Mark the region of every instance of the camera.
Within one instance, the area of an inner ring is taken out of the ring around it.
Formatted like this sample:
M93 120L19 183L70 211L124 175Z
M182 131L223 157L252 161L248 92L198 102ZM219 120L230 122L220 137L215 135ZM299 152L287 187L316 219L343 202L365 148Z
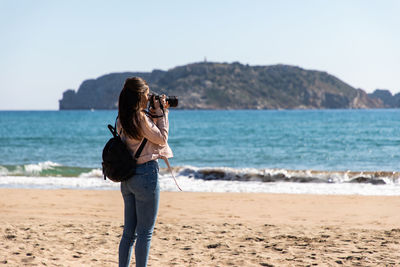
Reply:
M177 107L178 105L178 98L175 96L167 96L166 98L166 102L168 103L170 107ZM154 95L155 100L161 101L160 100L161 96L156 94L151 94L150 96L149 94L149 99L150 105L153 109L155 108L153 98Z

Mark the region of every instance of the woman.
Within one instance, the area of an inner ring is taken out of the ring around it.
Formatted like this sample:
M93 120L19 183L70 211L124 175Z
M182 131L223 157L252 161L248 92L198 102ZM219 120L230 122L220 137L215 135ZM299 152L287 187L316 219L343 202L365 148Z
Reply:
M150 110L150 114L146 113L147 105L149 101L149 87L144 79L136 77L126 79L126 81L119 97L119 108L117 128L121 137L134 156L141 143L144 138L148 140L137 161L136 174L129 179L121 183L121 190L124 201L124 228L119 247L119 266L129 266L133 245L136 239L135 252L136 267L146 266L148 257L151 239L157 215L159 198L159 192L158 173L159 169L157 159L163 157L167 158L172 157L172 152L167 143L169 126L168 119L168 105L164 94L159 101L153 98L154 104L154 108Z

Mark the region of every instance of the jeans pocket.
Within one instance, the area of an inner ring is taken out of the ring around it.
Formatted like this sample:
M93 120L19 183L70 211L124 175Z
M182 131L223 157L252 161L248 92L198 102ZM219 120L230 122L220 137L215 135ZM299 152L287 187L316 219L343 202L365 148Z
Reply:
M141 182L143 182L143 187L144 187L146 191L154 192L157 188L158 184L158 175L156 171L154 170L150 170L148 174L143 177L145 179Z

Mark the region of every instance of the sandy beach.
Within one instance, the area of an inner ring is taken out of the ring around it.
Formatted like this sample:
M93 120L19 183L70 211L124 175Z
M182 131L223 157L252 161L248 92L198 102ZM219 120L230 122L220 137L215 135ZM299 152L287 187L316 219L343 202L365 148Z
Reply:
M341 266L391 266L400 265L400 197L300 195L232 193L187 193L163 192L149 260L149 266ZM117 266L118 245L122 231L123 215L123 203L119 191L41 190L15 189L0 189L0 265L9 266Z

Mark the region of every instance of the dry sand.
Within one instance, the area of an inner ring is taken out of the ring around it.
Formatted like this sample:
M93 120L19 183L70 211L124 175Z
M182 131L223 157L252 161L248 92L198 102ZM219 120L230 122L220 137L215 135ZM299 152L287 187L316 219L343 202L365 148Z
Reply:
M331 196L230 193L178 193L162 192L161 197L160 208L149 259L149 266L352 266L400 266L400 197ZM39 190L11 189L0 189L0 266L116 266L118 245L122 230L123 203L119 191Z

